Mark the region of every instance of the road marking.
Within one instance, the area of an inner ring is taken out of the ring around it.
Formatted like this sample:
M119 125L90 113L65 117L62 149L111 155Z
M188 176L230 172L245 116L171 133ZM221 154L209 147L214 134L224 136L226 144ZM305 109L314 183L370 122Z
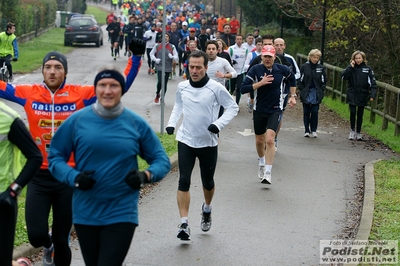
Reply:
M237 131L237 133L241 134L242 135L247 137L248 136L254 135L254 133L252 133L252 129L244 129L244 131L242 132Z

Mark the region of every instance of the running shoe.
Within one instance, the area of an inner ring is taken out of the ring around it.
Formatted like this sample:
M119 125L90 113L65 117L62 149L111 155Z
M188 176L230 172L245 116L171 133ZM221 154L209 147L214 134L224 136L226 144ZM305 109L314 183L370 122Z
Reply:
M54 247L53 245L49 248L43 248L43 266L55 266L54 261Z
M316 132L312 132L312 136L313 138L317 138L317 133Z
M186 241L190 240L190 228L187 223L183 223L178 226L179 230L178 231L177 238L179 238L184 241Z
M264 177L265 171L265 165L259 165L258 177L261 179L265 178Z
M271 173L272 172L265 172L265 174L261 181L261 183L266 184L271 184L271 178L272 180Z
M252 113L253 112L254 104L251 104L250 101L247 105L247 109L249 113Z
M202 210L202 214L201 212L202 217L201 222L201 230L205 232L210 230L211 226L211 220L212 222L211 216L211 212L204 212L203 209L204 204L203 203Z
M159 103L160 98L160 94L157 94L154 100L155 103Z
M310 137L310 133L309 132L305 132L304 137Z
M356 133L356 137L357 141L362 141L363 139L361 134L360 133Z
M355 135L356 135L354 131L351 131L348 138L350 140L354 140L355 139Z

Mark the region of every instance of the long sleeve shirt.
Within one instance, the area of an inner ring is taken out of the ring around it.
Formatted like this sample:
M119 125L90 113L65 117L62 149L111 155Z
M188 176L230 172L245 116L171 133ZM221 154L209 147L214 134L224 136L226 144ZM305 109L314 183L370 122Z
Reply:
M167 127L175 127L183 114L183 121L177 132L176 140L185 144L193 148L214 147L218 145L218 136L207 129L211 123L217 126L220 131L237 115L239 108L224 86L215 81L210 79L203 87L193 87L189 80L184 81L179 83L176 95L175 104L168 122ZM219 116L220 105L227 109L220 118Z

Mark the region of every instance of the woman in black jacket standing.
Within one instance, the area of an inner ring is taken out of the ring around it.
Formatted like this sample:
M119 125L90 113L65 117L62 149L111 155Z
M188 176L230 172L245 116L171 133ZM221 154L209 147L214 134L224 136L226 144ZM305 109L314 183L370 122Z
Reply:
M377 87L373 71L370 67L366 65L367 62L365 53L361 51L355 51L352 55L350 63L342 73L342 80L348 80L348 85L346 101L349 105L350 113L350 121L351 131L348 138L350 140L362 140L361 130L364 110L368 103L368 101L372 101L375 99Z
M322 54L320 50L316 49L312 49L308 55L308 61L300 67L300 78L297 83L300 94L300 99L303 104L303 120L305 128L305 132L304 137L311 137L316 138L317 136L318 116L319 106L324 96L324 91L326 87L327 78L325 69L323 65L319 64L319 61Z

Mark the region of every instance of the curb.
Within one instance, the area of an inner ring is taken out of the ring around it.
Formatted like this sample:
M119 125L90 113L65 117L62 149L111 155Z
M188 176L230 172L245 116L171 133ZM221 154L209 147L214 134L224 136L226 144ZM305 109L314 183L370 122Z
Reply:
M374 208L375 182L374 175L374 164L381 160L377 160L369 162L365 165L364 174L364 197L363 202L362 213L358 230L354 240L367 241L369 238L373 220Z
M33 255L38 252L42 249L42 247L36 248L29 244L30 243L26 243L14 248L13 253L13 260L16 260L21 257L27 257ZM178 154L176 153L170 157L171 169L171 170L178 166Z

